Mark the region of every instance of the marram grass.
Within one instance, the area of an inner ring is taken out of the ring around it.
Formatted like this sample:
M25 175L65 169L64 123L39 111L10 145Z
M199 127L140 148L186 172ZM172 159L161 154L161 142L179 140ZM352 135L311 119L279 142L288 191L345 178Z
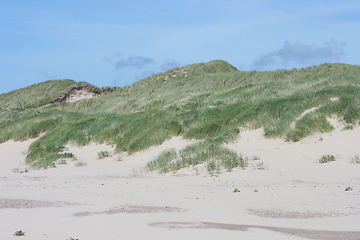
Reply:
M157 170L161 173L165 173L171 171L176 171L182 168L195 166L199 164L206 163L207 167L207 171L210 173L220 173L222 168L227 169L225 170L230 171L234 168L239 167L245 168L247 165L248 160L226 148L213 144L204 142L200 142L191 145L182 150L178 153L173 149L167 150L163 152L157 157L153 160L148 163L145 169L149 171Z
M238 136L240 127L251 129L264 128L266 138L281 137L291 141L298 141L317 132L329 132L334 128L326 121L326 117L335 115L351 126L359 125L360 115L360 67L342 64L325 64L304 69L280 70L270 72L248 71L240 71L224 61L218 60L209 62L174 68L139 81L130 86L114 89L106 94L93 98L70 103L50 104L53 99L58 97L72 86L85 83L77 83L71 80L63 80L49 81L0 95L0 143L11 139L22 141L31 138L39 138L30 146L26 161L36 167L51 167L59 156L64 153L64 146L69 143L81 146L87 145L91 142L115 144L117 152L133 153L161 143L174 136L202 140L204 144L220 151L221 144L235 140ZM205 146L196 145L189 156L177 155L178 160L170 160L171 168L186 167L189 161L193 165L202 158L206 162L211 161L209 150L198 152ZM209 162L209 169L227 168L238 163L228 153ZM303 112L317 106L317 110L298 119ZM295 128L290 126L295 121Z

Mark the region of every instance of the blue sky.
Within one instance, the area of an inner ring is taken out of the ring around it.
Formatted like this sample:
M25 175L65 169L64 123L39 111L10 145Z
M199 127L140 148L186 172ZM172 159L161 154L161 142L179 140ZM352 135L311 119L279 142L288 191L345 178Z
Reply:
M360 64L360 1L351 0L335 1L330 0L274 1L206 0L156 1L88 0L55 1L47 0L13 0L0 2L0 94L48 80L57 79L72 79L76 81L86 81L99 87L108 86L125 86L154 73L160 72L172 67L220 59L226 60L240 70L267 70L301 68L329 62L338 62L350 64Z

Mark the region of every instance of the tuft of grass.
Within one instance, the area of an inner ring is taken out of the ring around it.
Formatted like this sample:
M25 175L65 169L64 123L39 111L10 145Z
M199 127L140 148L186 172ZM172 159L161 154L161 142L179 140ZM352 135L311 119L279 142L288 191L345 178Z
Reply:
M87 163L81 162L76 162L75 165L75 167L82 167L87 166Z
M27 173L29 170L26 168L22 169L20 168L16 168L12 170L14 173Z
M260 170L265 170L266 168L263 162L259 163L257 163L257 168L255 169Z
M353 125L346 125L344 128L344 130L353 130L353 128L354 130Z
M107 151L102 151L98 152L98 158L101 159L105 158L110 156L110 153Z
M71 153L57 153L47 154L39 153L39 155L40 155L38 160L32 160L33 155L31 154L36 154L39 152L34 152L34 151L27 155L26 159L26 163L31 163L31 165L30 166L35 169L41 169L41 168L45 169L51 167L55 167L55 163L59 160L63 162L66 162L65 158L66 159L73 159L74 157L75 156Z
M219 160L211 160L207 162L206 167L207 170L210 175L219 174L221 173L221 168L220 170L221 164Z
M353 190L351 187L347 187L345 190L345 191L349 191Z
M351 163L358 164L360 163L360 157L357 155L356 155L352 158L351 159Z
M319 163L324 163L328 162L335 161L335 157L332 155L325 155L323 156L319 159Z
M238 189L234 189L233 192L234 193L240 192L240 190Z
M220 173L222 167L229 171L237 167L247 167L247 160L226 148L217 145L210 142L200 142L188 146L184 149L178 153L173 149L164 151L156 158L148 163L145 168L149 171L152 171L157 169L160 173L164 173L170 171L176 171L182 168L189 167L194 167L199 164L206 163L206 167L209 173Z
M178 157L175 149L168 149L170 150L166 150L161 153L152 161L147 163L146 168L148 171L159 170L160 173L164 173L169 171L173 166L174 162L174 160Z
M308 113L295 123L295 130L287 132L287 139L293 141L297 142L298 141L305 137L312 135L314 133L323 133L332 131L334 129L332 125L328 122L323 114L315 113Z
M15 232L14 235L15 236L25 236L25 232L21 231L23 230L19 230Z

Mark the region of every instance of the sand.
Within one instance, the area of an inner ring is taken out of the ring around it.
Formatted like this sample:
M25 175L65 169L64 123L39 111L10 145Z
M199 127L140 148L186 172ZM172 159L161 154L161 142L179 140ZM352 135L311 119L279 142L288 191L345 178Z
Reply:
M181 149L193 142L177 136L159 146L129 156L125 154L98 159L96 154L100 151L114 151L114 146L92 144L82 148L67 146L69 151L75 154L78 160L49 169L24 171L27 167L24 163L25 155L28 147L34 139L23 142L8 141L0 145L0 239L14 239L14 233L19 230L26 232L23 239L34 240L63 240L72 238L81 240L116 239L292 239L360 239L360 164L351 163L351 158L360 154L360 128L344 131L335 120L336 130L331 133L313 136L296 143L287 143L280 139L264 139L262 129L251 131L242 131L237 142L225 146L250 159L246 169L237 168L230 172L224 170L221 174L210 176L203 165L164 174L143 172L143 167L158 154L165 149L172 148ZM322 164L317 161L325 154L335 155L336 161ZM76 167L76 162L82 162L84 166ZM348 187L352 187L351 191L344 191Z

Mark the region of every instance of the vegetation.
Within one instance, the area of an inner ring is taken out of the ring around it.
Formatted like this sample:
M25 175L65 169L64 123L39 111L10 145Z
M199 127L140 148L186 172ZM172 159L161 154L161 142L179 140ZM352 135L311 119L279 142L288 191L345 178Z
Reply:
M266 169L263 162L259 163L257 163L257 168L255 169L260 170L265 170Z
M164 151L156 158L152 161L147 164L146 170L150 171L158 169L160 173L165 173L169 171L176 171L182 168L193 166L199 164L206 163L208 172L212 174L216 173L220 173L222 167L229 171L233 168L238 167L243 167L247 166L247 160L233 152L227 149L216 144L209 143L203 142L190 145L178 153L173 149Z
M177 67L141 80L130 86L115 89L111 88L98 89L88 84L93 91L101 94L96 97L73 102L64 101L58 104L52 104L54 99L58 99L75 86L84 85L88 83L77 83L71 80L48 81L15 91L0 95L0 143L12 139L20 141L30 138L40 137L30 146L26 161L36 168L45 168L54 166L55 160L72 157L63 152L67 143L83 146L91 142L116 144L116 151L132 153L159 144L173 136L181 135L185 138L201 140L202 144L193 147L187 157L177 152L175 159L163 164L163 172L190 165L185 161L202 162L206 162L208 170L215 172L222 167L227 168L245 165L245 160L226 151L220 144L236 140L240 127L253 129L264 127L266 137L282 137L290 141L296 141L318 132L329 132L334 128L326 121L326 117L337 115L348 125L355 126L359 124L360 116L360 67L342 64L325 64L304 69L280 70L269 72L239 71L225 61L218 60L210 62L190 65L181 68ZM314 111L299 118L303 112L314 107L319 107ZM293 128L290 123L295 123Z
M24 232L21 230L17 231L14 233L14 236L25 236L25 232Z
M110 153L107 151L102 151L98 152L98 158L101 159L105 158L110 156Z
M356 155L352 158L351 159L351 163L357 164L360 163L360 157L357 155Z
M87 166L87 163L81 162L76 162L75 165L76 167L80 167Z
M324 157L323 155L319 161L319 163L324 163L328 162L335 161L335 157L332 155L324 155Z

